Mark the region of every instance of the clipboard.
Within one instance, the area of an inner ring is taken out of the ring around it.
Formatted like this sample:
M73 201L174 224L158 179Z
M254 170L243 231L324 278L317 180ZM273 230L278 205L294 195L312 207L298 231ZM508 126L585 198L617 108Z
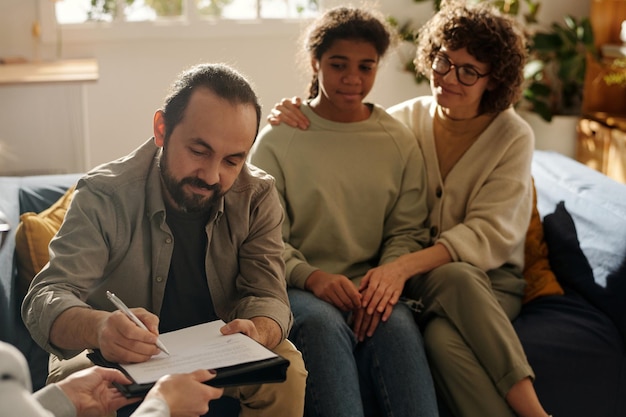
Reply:
M289 361L268 349L253 339L243 334L222 335L219 329L225 324L222 320L217 320L161 334L160 338L169 348L171 355L160 354L143 363L129 364L113 363L105 359L99 349L90 351L86 356L96 365L117 369L123 372L133 383L126 385L114 385L127 397L143 396L151 389L159 378L167 374L192 372L197 369L213 369L217 375L206 383L211 386L222 387L270 383L277 383L285 381Z
M236 365L215 369L217 375L212 379L204 383L219 388L254 384L275 383L285 382L286 378L286 372L289 365L289 361L281 356L276 357L253 362ZM113 384L124 396L128 398L145 396L150 389L155 385L156 381L148 383L133 383L125 385L117 383ZM135 379L119 364L108 361L104 358L99 350L94 350L86 355L95 365L117 369L124 373L132 382Z

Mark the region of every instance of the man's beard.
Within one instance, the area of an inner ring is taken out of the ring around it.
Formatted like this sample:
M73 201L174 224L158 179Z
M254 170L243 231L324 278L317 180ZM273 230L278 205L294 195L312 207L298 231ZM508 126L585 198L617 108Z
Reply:
M199 178L193 177L186 177L179 181L173 176L169 169L165 149L161 156L159 164L162 179L167 190L173 200L181 211L190 213L199 212L209 212L218 202L224 194L219 184L210 185ZM190 192L186 192L184 188L186 184L196 187L202 188L213 191L212 195L208 197Z

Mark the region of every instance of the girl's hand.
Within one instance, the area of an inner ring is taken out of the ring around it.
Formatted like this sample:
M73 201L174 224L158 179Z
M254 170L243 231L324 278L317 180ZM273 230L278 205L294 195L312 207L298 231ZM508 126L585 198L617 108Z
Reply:
M305 283L305 288L313 293L319 298L335 306L343 311L350 311L361 307L361 295L350 279L345 276L337 274L332 274L317 270L308 277Z

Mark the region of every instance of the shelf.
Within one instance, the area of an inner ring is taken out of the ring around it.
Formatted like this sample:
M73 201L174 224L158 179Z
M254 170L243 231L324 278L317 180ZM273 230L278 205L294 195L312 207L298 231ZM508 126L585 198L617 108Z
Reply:
M583 114L583 118L594 120L605 126L609 128L615 128L620 130L626 133L626 115L620 115L603 112L588 112L590 113Z
M98 65L96 59L68 59L66 60L50 61L4 64L0 65L0 85L34 84L39 83L53 83L90 82L97 81L99 76Z
M616 123L612 125L607 124L612 118L602 114L596 114L589 117L585 117L581 118L578 124L578 137L576 159L586 165L618 181L626 184L626 131L618 128ZM620 122L619 117L612 120Z

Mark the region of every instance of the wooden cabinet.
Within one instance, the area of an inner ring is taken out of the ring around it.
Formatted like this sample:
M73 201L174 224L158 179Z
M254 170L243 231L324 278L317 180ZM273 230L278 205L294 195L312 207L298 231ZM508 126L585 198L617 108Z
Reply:
M582 110L583 114L604 113L626 118L626 55L622 57L605 57L600 60L593 58L588 55L586 59L587 66L586 68Z
M626 0L591 0L590 7L590 19L594 34L594 40L597 48L601 49L603 45L610 44L617 44L621 43L620 36L621 28L621 24L626 18Z
M622 28L626 23L626 0L592 0L590 6L590 20L593 30L595 47L600 53L599 59L588 54L586 58L586 65L583 100L583 114L606 113L626 119L626 41L623 37Z
M595 169L618 181L626 184L626 117L622 118L612 117L602 113L597 113L580 119L577 128L578 141L577 139L576 159L590 167Z
M623 51L626 47L626 40L621 39L621 26L626 20L626 0L591 0L590 20L593 28L595 45L602 52L599 61L588 54L582 107L583 117L578 121L577 134L576 159L618 181L626 184L626 80L626 55Z

